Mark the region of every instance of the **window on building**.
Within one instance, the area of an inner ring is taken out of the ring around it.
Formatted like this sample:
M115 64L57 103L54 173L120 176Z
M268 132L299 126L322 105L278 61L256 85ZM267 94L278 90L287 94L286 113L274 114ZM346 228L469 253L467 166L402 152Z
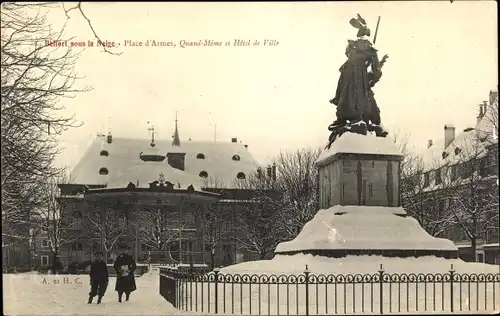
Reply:
M76 242L74 244L73 242L71 249L75 251L79 251L83 250L83 246L82 243Z
M458 168L457 165L452 165L451 167L450 178L451 176L451 181L455 181L456 180L458 175L457 168Z
M202 153L198 153L196 157L198 159L205 159L205 155Z
M473 169L474 166L473 161L468 161L470 162L463 163L461 166L461 177L465 179L471 177L473 173L474 170Z
M441 169L437 169L436 171L435 169L435 184L438 185L442 183L442 171Z
M102 175L107 175L108 173L108 169L104 167L99 169L99 174Z
M201 171L199 174L199 176L203 178L207 178L208 177L208 173L205 171Z
M239 155L233 155L232 158L233 161L240 161L240 159L241 159Z
M487 162L487 157L483 157L485 158L480 159L479 164L479 173L481 177L486 177L488 175Z
M245 179L246 177L245 173L241 172L239 172L236 177L239 179Z
M152 249L152 247L143 243L141 243L141 250L146 251L151 251Z
M183 169L183 160L179 158L172 158L171 161L171 165L172 167L180 170Z
M107 150L103 150L100 152L100 156L109 156L109 152Z
M41 265L44 266L48 266L49 264L49 257L46 255L42 255L41 258Z
M423 186L426 187L428 187L430 184L430 174L431 173L427 172L423 174L424 178L424 182Z
M48 248L49 246L49 240L44 239L43 241L42 239L42 248Z

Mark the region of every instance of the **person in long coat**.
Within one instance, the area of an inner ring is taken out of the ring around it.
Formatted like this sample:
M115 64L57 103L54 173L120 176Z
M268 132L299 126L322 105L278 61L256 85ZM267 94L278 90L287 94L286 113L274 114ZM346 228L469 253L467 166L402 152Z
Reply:
M126 301L129 301L130 297L130 293L136 290L136 286L134 272L136 268L136 263L132 256L128 254L129 248L126 248L124 252L118 256L114 264L114 268L117 274L116 284L115 289L118 293L118 301L122 303L123 292L126 296Z

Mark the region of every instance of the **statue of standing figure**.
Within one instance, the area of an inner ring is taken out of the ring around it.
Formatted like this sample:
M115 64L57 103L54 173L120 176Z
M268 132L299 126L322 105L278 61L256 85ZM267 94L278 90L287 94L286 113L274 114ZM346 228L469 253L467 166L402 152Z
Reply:
M357 18L352 18L349 22L352 26L358 29L357 40L348 40L348 44L346 50L347 61L339 68L340 76L337 87L335 97L329 101L337 107L336 114L337 118L329 127L331 133L327 147L328 149L335 139L347 131L365 135L369 132L375 132L376 136L381 137L386 137L387 133L381 125L380 111L374 97L372 89L382 76L381 68L389 56L385 54L381 60L379 60L377 51L369 40L370 30L367 26L365 21L358 13Z

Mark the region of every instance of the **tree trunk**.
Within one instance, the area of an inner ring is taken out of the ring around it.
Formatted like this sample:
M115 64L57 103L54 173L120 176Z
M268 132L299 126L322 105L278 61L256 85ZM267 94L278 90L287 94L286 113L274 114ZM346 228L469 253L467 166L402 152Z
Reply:
M53 252L51 268L51 274L54 275L57 273L58 257L56 253L54 252Z
M473 237L475 238L471 238L471 254L473 262L477 262L477 238Z

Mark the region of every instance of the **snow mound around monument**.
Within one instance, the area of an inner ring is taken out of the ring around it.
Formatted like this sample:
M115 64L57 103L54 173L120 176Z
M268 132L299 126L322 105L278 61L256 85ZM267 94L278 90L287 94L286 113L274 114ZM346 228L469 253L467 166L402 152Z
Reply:
M342 249L365 250L432 250L457 251L456 246L450 240L433 237L426 232L414 218L408 217L404 209L399 207L363 206L336 206L326 209L320 210L311 221L305 224L302 230L294 240L280 243L274 253L297 252L307 250L331 250Z
M306 266L311 273L318 274L372 274L377 273L381 264L384 271L388 273L448 273L452 267L458 273L499 273L500 269L499 265L489 264L465 262L459 259L452 259L438 258L434 256L430 256L402 258L394 258L378 256L370 256L366 255L358 256L351 255L341 258L331 258L308 254L297 254L295 255L276 255L272 260L265 260L245 262L229 266L221 269L220 273L241 274L261 274L268 275L273 274L277 275L284 274L300 274L304 272Z

